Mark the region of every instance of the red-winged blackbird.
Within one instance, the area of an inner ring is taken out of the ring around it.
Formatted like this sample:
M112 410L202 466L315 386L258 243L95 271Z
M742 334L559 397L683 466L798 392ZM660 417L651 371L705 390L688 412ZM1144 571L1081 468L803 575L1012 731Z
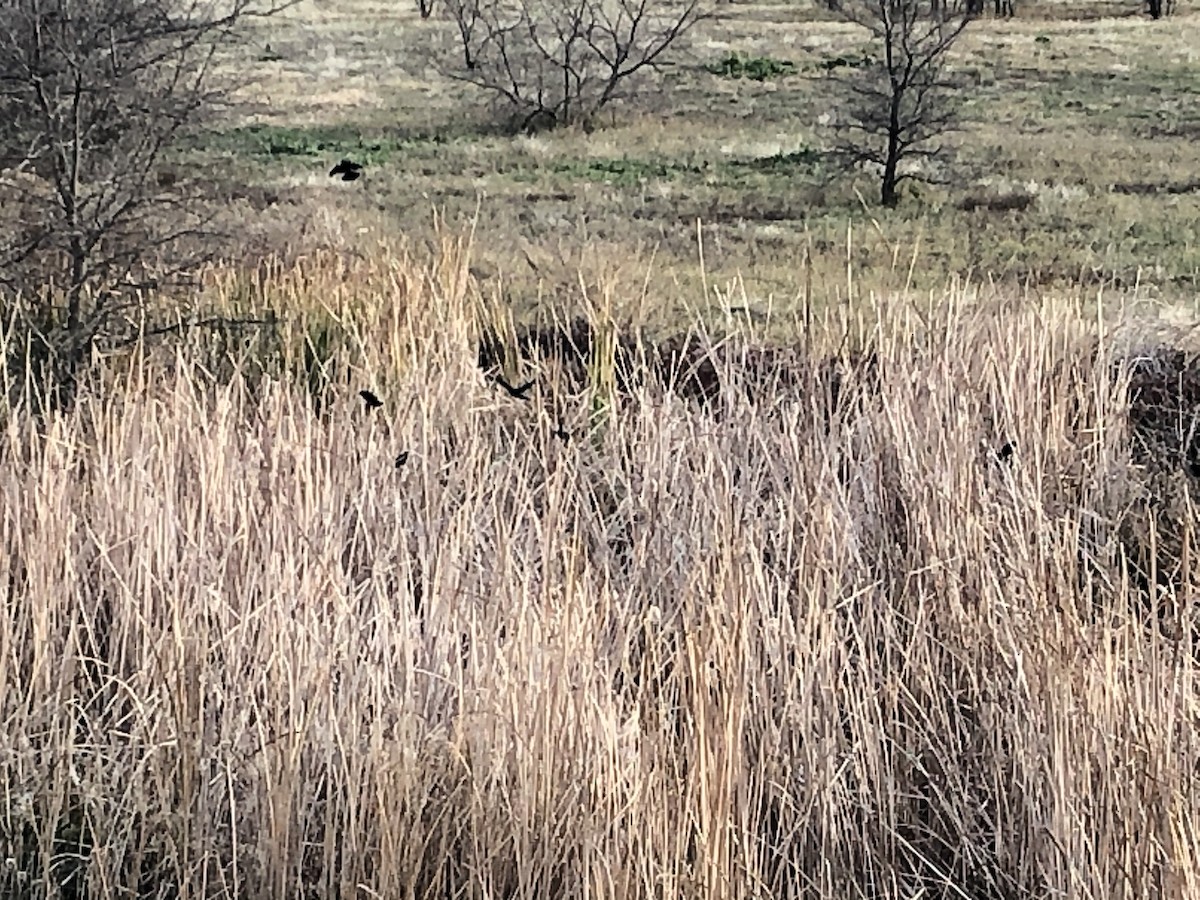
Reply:
M383 403L375 394L368 390L362 390L358 393L364 401L368 410L382 407Z
M569 443L570 437L570 433L566 430L561 422L560 422L557 427L552 433L553 436L562 440L565 444Z
M494 380L511 396L519 400L529 401L528 391L532 388L535 382L531 380L517 387L512 386L500 376L495 376Z
M1014 443L1010 441L1005 443L997 452L997 458L1002 462L1010 462L1015 452L1015 447Z
M330 170L329 174L332 178L340 175L343 181L353 181L360 177L362 170L362 165L347 159L343 159Z
M405 450L396 456L395 463L395 468L399 469L403 467L409 458L410 451Z

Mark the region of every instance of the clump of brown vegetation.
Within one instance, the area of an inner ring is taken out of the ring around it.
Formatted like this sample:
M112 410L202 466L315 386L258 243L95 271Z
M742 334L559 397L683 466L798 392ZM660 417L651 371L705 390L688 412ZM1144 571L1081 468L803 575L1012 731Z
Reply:
M1022 212L1028 209L1036 203L1036 195L1022 191L1018 191L992 195L970 194L958 202L957 208L966 212L974 212L978 210L1001 213L1014 212Z
M697 402L706 409L724 408L737 400L753 404L786 390L827 400L831 411L846 398L846 382L862 380L866 386L877 384L877 359L873 352L842 347L826 355L810 353L802 346L766 346L756 341L715 342L707 335L694 332L658 339L641 332L613 332L610 345L587 318L579 315L566 324L525 328L508 343L495 329L486 329L479 342L478 364L486 371L505 366L511 357L525 365L552 369L557 387L575 394L588 390L596 363L606 352L610 355L616 391L632 399L649 384Z
M481 331L465 256L450 247L444 257L315 258L253 278L213 278L214 306L248 315L276 309L277 330L254 346L205 341L102 362L67 408L32 417L17 403L0 420L0 744L2 889L5 896L418 897L1184 897L1197 894L1197 660L1186 633L1168 634L1148 617L1124 557L1131 498L1150 484L1132 443L1140 395L1079 313L994 311L954 299L919 325L880 307L857 365L838 334L813 334L808 349L767 351L699 335L719 388L719 414L646 374L655 348L623 344L611 321L587 329L630 355L625 403L595 402L615 384L613 351L570 386L552 378L547 352L520 364L540 381L530 404L494 392L479 372ZM796 385L831 383L839 370L839 403ZM367 413L357 392L367 387L384 405ZM574 433L568 444L551 434L559 416ZM793 373L760 379L754 364Z
M1193 598L1197 586L1193 559L1197 508L1200 503L1200 358L1194 353L1172 347L1158 347L1128 362L1131 460L1142 472L1141 489L1132 497L1130 512L1122 528L1131 575L1169 635L1196 637L1200 622Z

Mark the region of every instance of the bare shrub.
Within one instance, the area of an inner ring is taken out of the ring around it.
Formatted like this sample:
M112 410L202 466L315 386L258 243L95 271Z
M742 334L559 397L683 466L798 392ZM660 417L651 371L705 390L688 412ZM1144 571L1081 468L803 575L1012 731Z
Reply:
M527 129L588 123L598 111L621 95L624 87L637 76L655 71L669 49L677 45L704 14L704 0L447 0L443 9L456 28L458 52L446 68L448 75L479 87L501 101L516 126Z
M879 170L881 203L890 208L899 202L899 186L906 180L935 180L928 164L946 157L948 151L937 142L955 127L958 98L945 73L947 57L974 15L970 12L938 8L932 13L924 0L836 0L836 11L842 18L868 29L873 47L865 65L831 70L831 76L842 88L840 153L850 165L867 164Z
M1003 213L1012 212L1023 212L1036 204L1038 198L1035 194L1020 190L1014 190L997 194L981 193L972 193L965 197L956 204L957 208L967 212L982 211Z
M9 208L0 237L0 287L6 319L16 315L25 320L36 352L68 379L98 337L124 321L134 328L147 294L188 269L208 251L210 237L194 181L170 156L184 136L204 124L227 96L228 81L219 83L212 68L217 53L235 40L235 29L247 16L270 14L289 3L251 0L0 0L0 192Z

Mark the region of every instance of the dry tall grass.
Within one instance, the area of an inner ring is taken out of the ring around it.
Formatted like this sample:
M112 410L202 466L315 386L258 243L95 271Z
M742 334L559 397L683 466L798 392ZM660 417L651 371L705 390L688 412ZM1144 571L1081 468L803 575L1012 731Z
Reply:
M650 383L587 431L589 397L549 397L549 375L530 405L489 389L479 373L465 256L427 267L408 257L301 266L255 286L223 281L226 304L284 302L297 312L283 358L324 362L319 406L305 383L236 360L220 379L198 344L171 356L109 362L103 389L83 390L74 409L41 419L14 411L0 433L0 779L5 897L719 898L1131 898L1200 896L1200 683L1190 629L1162 627L1120 565L1119 535L1145 481L1128 457L1122 387L1089 320L1069 310L989 312L952 299L925 320L892 309L871 325L875 367L847 371L835 410L821 368L798 358L790 383L760 382L706 410ZM1183 576L1162 615L1178 624L1194 613L1193 579ZM344 347L324 358L300 345L332 328ZM353 393L374 386L387 405L368 415ZM552 435L559 412L576 436L567 445ZM738 381L736 354L723 355L726 385ZM1018 449L1006 465L993 452L1010 437Z

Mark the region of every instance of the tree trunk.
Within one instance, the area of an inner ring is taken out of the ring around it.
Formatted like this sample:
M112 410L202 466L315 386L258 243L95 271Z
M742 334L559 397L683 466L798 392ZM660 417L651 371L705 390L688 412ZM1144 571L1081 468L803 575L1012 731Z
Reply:
M1148 0L1148 11L1152 19L1160 19L1163 14L1163 0Z
M70 281L67 297L67 310L66 331L71 338L75 337L82 320L82 296L87 280L87 265L88 253L77 235L71 237L69 248L71 264L70 269Z
M898 197L895 160L889 159L885 166L881 187L881 199L882 205L888 208L894 208L898 203Z
M898 201L897 187L898 183L898 170L901 153L901 102L904 91L894 87L889 112L889 119L887 137L887 147L881 187L881 201L884 206L890 208L896 206Z

